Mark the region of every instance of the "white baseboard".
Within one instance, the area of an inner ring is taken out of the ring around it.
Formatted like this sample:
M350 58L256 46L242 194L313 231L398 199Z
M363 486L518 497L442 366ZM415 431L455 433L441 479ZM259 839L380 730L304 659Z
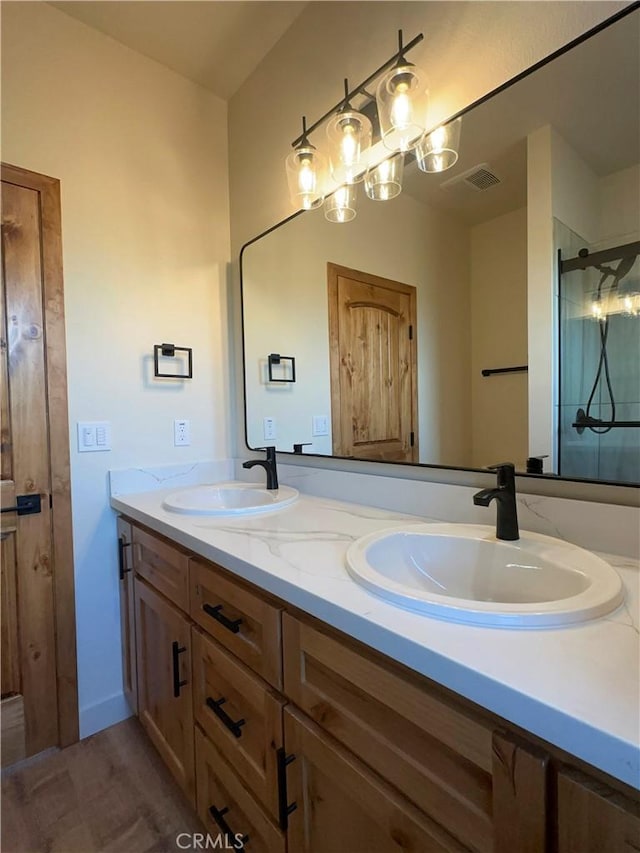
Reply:
M98 703L79 709L79 718L80 738L83 739L131 716L132 713L122 691Z

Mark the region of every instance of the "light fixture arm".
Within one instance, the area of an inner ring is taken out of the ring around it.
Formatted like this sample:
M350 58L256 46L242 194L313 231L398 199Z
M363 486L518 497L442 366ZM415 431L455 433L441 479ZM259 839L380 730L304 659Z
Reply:
M363 93L367 86L384 72L390 68L400 60L404 61L405 54L424 39L424 35L420 33L407 44L403 46L402 37L402 30L399 30L399 50L376 70L352 90L348 92L348 83L345 79L345 98L341 100L310 126L306 128L306 119L303 118L303 134L295 139L291 144L295 148L305 140L308 142L307 136L311 133L331 116L338 111L356 95Z

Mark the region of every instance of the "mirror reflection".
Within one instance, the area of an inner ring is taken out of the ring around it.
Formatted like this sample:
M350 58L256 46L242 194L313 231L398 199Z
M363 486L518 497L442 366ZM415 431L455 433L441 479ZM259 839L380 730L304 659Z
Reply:
M475 469L510 459L520 471L620 483L640 481L640 109L638 11L606 28L466 113L462 119L458 162L444 173L419 172L412 155L406 155L401 194L388 201L370 200L358 185L355 218L347 223L328 222L321 208L301 213L245 247L242 260L247 445L253 448L272 444L282 451Z

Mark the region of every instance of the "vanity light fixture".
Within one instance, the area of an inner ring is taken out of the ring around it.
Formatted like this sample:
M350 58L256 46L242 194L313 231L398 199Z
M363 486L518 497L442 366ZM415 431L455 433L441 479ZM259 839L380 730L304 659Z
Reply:
M353 108L349 99L348 79L344 79L345 97L342 107L328 122L326 131L329 148L329 158L332 178L339 184L351 184L361 181L364 176L363 154L370 148L372 137L372 125L370 120L367 116Z
M399 47L395 64L379 81L376 92L376 102L383 144L388 150L406 152L415 146L427 128L427 114L429 99L426 79L423 71L405 59L405 53L408 48L403 47L402 29L398 33Z
M325 217L328 221L336 223L345 223L354 219L356 215L356 207L357 189L355 184L346 184L335 191L325 202Z
M399 195L401 191L404 166L404 154L400 153L390 157L378 165L367 170L365 177L365 192L369 199L387 201Z
M297 145L287 158L286 167L290 195L293 205L308 210L321 205L324 199L323 188L326 169L326 162L324 157L308 139L306 124L306 117L302 117L303 135L296 141Z
M424 172L433 173L442 172L452 167L458 160L459 143L462 119L458 117L453 121L439 127L423 136L419 141L415 150L416 161L418 168Z

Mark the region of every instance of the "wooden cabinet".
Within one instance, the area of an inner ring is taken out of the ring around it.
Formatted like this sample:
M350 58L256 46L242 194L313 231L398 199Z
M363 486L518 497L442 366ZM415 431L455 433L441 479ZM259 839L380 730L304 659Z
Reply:
M299 712L288 707L285 711L285 739L288 754L293 757L287 768L287 805L290 810L288 831L289 849L298 853L406 853L448 853L467 849L380 778L366 767L364 763L342 748L318 727Z
M189 798L194 801L195 788L194 773L194 741L191 680L190 624L187 618L142 580L138 579L135 586L138 689L138 707L140 720L154 744Z
M254 671L276 688L282 687L281 638L281 608L275 606L233 578L225 571L213 563L192 559L190 566L191 588L191 617L206 631Z
M439 698L435 690L426 690L424 679L412 679L386 662L377 662L369 652L366 656L346 640L334 638L286 614L283 620L285 691L294 703L386 779L428 815L435 819L462 842L476 850L491 853L493 846L492 800L492 729Z
M255 853L285 853L286 845L284 834L266 817L246 788L242 780L232 769L212 743L200 730L196 727L197 782L197 812L207 831L214 839L220 834L228 836L227 849L246 849ZM294 853L295 849L289 846L290 853Z
M312 618L302 615L213 563L195 557L167 540L122 519L118 522L124 685L128 700L137 709L143 726L190 799L213 839L222 835L256 853L464 853L631 853L640 851L640 797L621 785L609 786L567 764L565 755L380 654Z
M192 637L194 714L197 721L219 751L239 774L247 786L259 799L276 821L278 817L277 751L282 745L282 708L284 701L277 693L213 640L194 627Z
M573 769L562 767L557 775L557 845L553 849L560 853L637 853L640 849L640 804L612 790L607 786Z
M189 606L189 558L187 554L166 540L139 527L133 526L133 543L135 572L182 610L188 612Z
M122 656L123 690L127 702L133 713L137 713L138 708L137 697L137 672L135 626L134 571L133 573L132 529L131 525L121 518L117 519L119 588Z

